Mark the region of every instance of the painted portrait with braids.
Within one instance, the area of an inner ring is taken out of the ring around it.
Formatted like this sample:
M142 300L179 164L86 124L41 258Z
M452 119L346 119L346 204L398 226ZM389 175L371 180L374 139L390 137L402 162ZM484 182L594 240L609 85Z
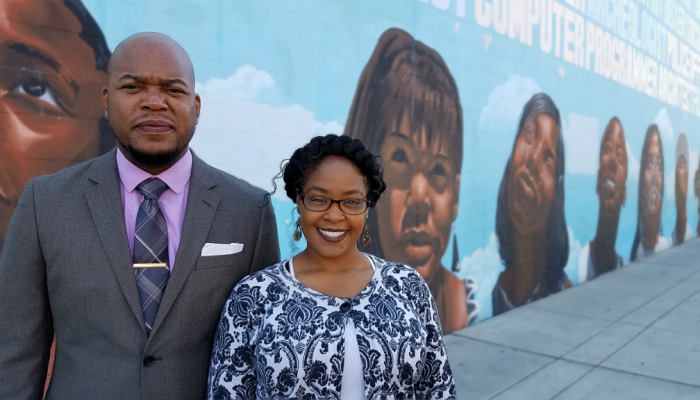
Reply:
M434 50L401 29L389 29L380 37L372 55L361 74L345 128L345 134L362 140L370 151L380 155L385 172L387 191L385 197L370 214L368 221L372 242L368 252L391 261L403 263L416 269L427 282L436 301L444 332L449 332L465 327L476 314L476 303L470 302L473 311L470 316L468 304L470 282L460 279L441 263L452 236L452 226L457 216L463 151L463 120L461 103L455 81L442 57Z

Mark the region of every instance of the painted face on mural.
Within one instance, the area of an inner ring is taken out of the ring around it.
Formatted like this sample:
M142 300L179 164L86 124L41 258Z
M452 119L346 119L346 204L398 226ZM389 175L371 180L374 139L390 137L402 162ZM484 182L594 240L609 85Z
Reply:
M417 129L411 127L407 116L387 136L380 150L384 168L388 196L377 204L380 237L385 255L387 259L411 265L426 279L441 265L441 260L449 241L451 226L457 215L460 174L456 171L443 143L434 139L429 147L427 143L426 128L420 129L417 134L410 134Z
M194 93L194 74L191 62L185 51L173 40L165 36L157 34L141 34L126 40L115 51L111 60L108 86L103 89L103 100L107 116L117 138L118 145L128 159L140 167L166 169L184 154L194 133L199 114L201 102L200 97Z
M663 158L660 148L658 131L655 131L650 140L649 150L645 156L642 168L644 168L642 186L641 190L642 194L641 198L642 204L642 216L644 227L644 232L659 232L659 221L662 204L662 191L664 180L662 169Z
M607 126L602 139L600 158L600 167L598 171L598 177L596 191L600 199L601 205L601 212L608 213L615 213L619 212L621 206L625 204L626 198L626 180L628 164L625 139L623 130L621 124L617 119L613 119Z
M547 114L541 113L537 117L526 122L518 137L512 157L512 169L509 185L508 209L514 226L520 235L527 236L540 231L544 228L549 217L554 194L557 153L556 153L559 128L553 118Z
M686 206L688 187L688 168L687 163L684 156L680 156L676 166L675 173L675 195L676 209L680 212L685 212Z
M297 210L300 216L301 227L308 244L308 248L327 259L334 259L355 250L367 217L368 209L359 214L347 214L341 211L339 204L333 203L327 211L313 211L303 205L301 197L297 197ZM325 158L312 173L308 175L302 191L306 195L304 201L310 203L314 201L313 196L320 196L337 200L356 199L358 205L367 198L367 187L364 177L357 166L345 158L332 156Z
M106 80L106 73L97 69L95 51L78 35L82 30L81 23L69 8L60 0L3 0L0 4L0 74L0 157L3 161L0 165L0 234L3 238L12 212L27 181L37 176L56 172L62 169L97 156L99 147L99 123L102 113L99 103L99 93Z

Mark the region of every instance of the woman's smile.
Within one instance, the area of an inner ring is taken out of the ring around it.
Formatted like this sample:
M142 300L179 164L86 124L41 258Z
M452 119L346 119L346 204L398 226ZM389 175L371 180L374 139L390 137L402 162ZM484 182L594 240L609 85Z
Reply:
M347 230L328 229L316 228L317 231L322 238L327 241L332 242L339 242L345 239L349 231Z

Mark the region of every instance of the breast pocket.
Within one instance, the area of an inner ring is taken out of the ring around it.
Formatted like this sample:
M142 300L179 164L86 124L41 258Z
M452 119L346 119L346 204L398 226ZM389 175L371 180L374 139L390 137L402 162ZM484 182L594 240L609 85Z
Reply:
M218 268L229 267L237 265L242 262L245 258L241 252L237 252L239 253L216 256L206 256L200 257L197 261L195 265L195 269L198 270Z

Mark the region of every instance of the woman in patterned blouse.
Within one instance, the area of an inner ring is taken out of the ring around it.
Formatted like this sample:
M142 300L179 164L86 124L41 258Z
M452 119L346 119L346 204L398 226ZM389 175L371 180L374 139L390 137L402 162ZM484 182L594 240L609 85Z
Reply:
M361 141L345 136L329 135L315 138L303 148L297 149L282 171L287 196L296 202L298 214L296 240L303 231L308 247L296 256L245 278L237 284L224 308L215 339L209 376L208 399L455 399L455 386L446 351L435 303L424 280L412 268L361 253L356 246L359 239L366 244L369 240L366 223L369 208L375 206L385 188L380 161L365 148Z

